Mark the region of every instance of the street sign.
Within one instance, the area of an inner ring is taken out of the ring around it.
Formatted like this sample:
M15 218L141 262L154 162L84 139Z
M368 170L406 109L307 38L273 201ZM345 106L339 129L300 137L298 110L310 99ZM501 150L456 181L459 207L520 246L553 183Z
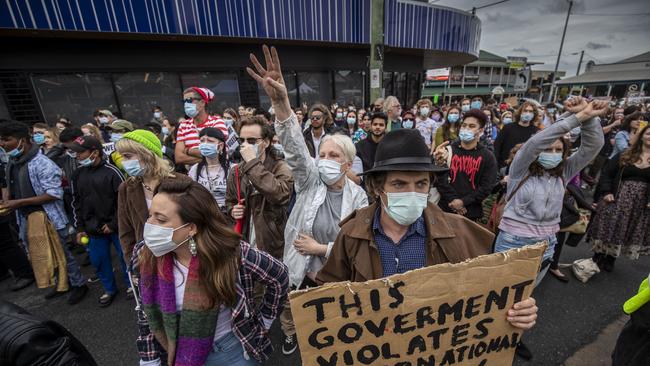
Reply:
M380 86L380 69L371 69L370 72L370 87L373 88L379 88Z
M521 70L525 68L527 63L527 58L525 57L509 56L507 56L507 62L509 66L510 69L519 70Z

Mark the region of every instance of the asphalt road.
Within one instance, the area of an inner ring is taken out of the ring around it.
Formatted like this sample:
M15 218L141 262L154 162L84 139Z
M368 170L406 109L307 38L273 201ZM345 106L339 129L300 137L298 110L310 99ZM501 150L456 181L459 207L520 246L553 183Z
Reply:
M621 316L623 302L635 293L641 280L650 273L650 257L645 257L635 261L621 259L617 261L614 272L598 274L585 285L572 278L569 284L561 283L549 274L535 291L533 296L537 299L540 308L538 325L524 336L524 340L535 355L530 362L516 360L514 365L559 365L584 345L593 342L601 330ZM90 285L91 290L86 298L77 306L68 306L65 296L48 301L43 299L44 290L40 290L33 286L16 293L8 291L9 281L0 282L0 296L21 306L41 317L56 320L67 328L83 342L100 365L138 365L138 359L134 341L137 333L134 318L134 301L126 299L124 293L125 286L118 277L118 283L122 291L110 307L102 309L97 306L97 299L102 294L101 284L95 283ZM271 331L272 338L276 351L266 365L288 366L301 365L298 351L289 357L282 355L280 348L283 340L277 320ZM561 261L566 262L592 255L585 244L577 248L565 247ZM92 271L92 267L84 267L83 272L88 276Z

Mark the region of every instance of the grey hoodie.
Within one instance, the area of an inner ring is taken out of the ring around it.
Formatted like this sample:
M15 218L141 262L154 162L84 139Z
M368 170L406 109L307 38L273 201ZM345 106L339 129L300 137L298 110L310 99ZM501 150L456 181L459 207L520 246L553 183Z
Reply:
M577 174L594 159L604 144L603 132L598 118L592 118L582 124L581 129L582 140L578 151L569 157L564 164L563 179L545 173L543 176L531 176L521 187L510 201L506 205L503 217L533 225L546 226L559 223L565 189L566 184ZM574 114L566 116L562 116L557 122L530 138L517 153L510 167L508 181L507 198L512 192L528 174L528 168L547 147L573 129L581 125Z

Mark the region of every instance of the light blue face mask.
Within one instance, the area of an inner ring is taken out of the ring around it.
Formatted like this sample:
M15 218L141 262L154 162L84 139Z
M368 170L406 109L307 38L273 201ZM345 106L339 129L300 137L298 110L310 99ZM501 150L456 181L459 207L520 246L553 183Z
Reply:
M529 122L532 121L533 117L534 117L534 113L522 113L521 116L521 120L525 122Z
M144 170L137 159L133 159L131 160L123 160L122 163L124 169L129 176L135 176L133 177L141 176L144 174Z
M474 109L480 109L482 106L482 102L480 101L472 101L471 104L471 108Z
M225 118L223 119L227 126L232 126L234 122L235 121L231 118Z
M505 117L504 119L503 117L503 123L505 124L509 124L513 122L511 121L513 121L511 117Z
M218 156L219 154L218 149L216 144L207 142L208 143L200 143L199 146L199 150L202 156L209 158L214 158Z
M461 141L464 142L470 142L474 140L475 136L475 135L471 130L465 129L461 129L458 135Z
M16 148L8 152L7 153L8 156L12 158L16 159L22 155L23 151L22 147L21 149L22 141Z
M470 105L462 105L461 108L462 112L466 112L470 110Z
M166 136L169 135L169 128L165 127L162 127L162 134Z
M90 156L78 162L79 165L83 167L87 167L92 165L94 161L94 159L91 159Z
M428 202L428 194L413 192L402 192L400 193L386 193L387 197L387 204L383 206L387 214L400 225L407 226L415 222L421 215Z
M404 120L402 124L402 127L406 129L412 129L414 124L415 123L411 120Z
M112 142L116 142L122 139L123 135L122 133L112 133L110 137L110 141Z
M184 103L184 110L185 114L191 118L193 118L198 115L198 110L196 105L197 104L185 102L187 103Z
M459 114L455 113L452 113L447 115L447 119L450 123L454 123L458 121L459 117Z
M45 137L43 133L37 133L33 135L33 140L37 145L41 145L45 143Z
M558 166L562 162L563 158L563 153L555 153L543 152L538 156L537 160L540 165L546 169L552 169Z

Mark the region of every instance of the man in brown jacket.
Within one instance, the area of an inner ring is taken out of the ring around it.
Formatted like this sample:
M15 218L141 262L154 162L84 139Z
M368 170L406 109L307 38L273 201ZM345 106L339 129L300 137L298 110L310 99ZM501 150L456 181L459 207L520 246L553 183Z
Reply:
M475 223L459 215L444 213L435 205L428 202L428 193L434 178L434 173L445 169L434 165L425 144L417 130L400 129L387 134L378 146L373 169L364 172L368 193L376 199L373 205L356 211L341 223L342 227L327 262L317 275L316 280L319 284L328 282L351 281L355 282L376 279L432 265L444 263L457 263L481 255L490 253L493 234ZM514 305L508 314L508 319L513 326L528 330L535 324L537 309L534 299L528 298Z
M243 118L239 136L240 150L244 162L230 169L227 182L226 203L228 211L235 220L243 220L242 233L244 239L259 249L267 252L276 258L282 260L284 249L284 231L288 215L287 209L293 190L293 178L292 173L287 163L274 152L271 143L274 133L272 127L265 123L261 117Z

